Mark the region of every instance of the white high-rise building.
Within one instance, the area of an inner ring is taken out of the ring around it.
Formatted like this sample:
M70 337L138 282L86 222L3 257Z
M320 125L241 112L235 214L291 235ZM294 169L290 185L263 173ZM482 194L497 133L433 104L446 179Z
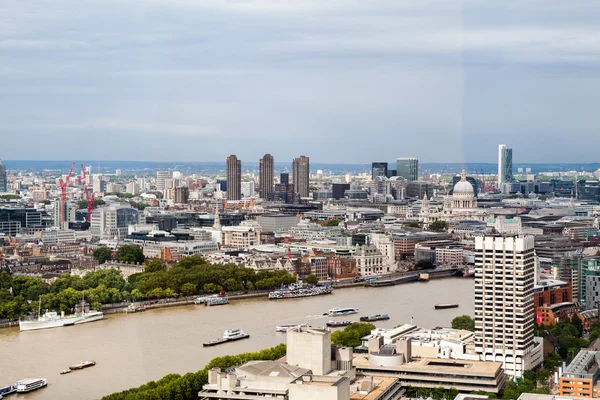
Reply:
M502 362L506 374L521 378L523 371L533 368L543 361L541 341L534 340L534 303L533 294L535 270L534 253L534 236L480 236L475 238L475 350L480 356L481 360Z
M157 171L156 176L156 189L162 191L165 187L165 182L166 180L171 178L171 173L168 171Z
M126 188L126 192L131 194L136 195L140 193L140 186L138 183L134 182L131 182L127 184Z

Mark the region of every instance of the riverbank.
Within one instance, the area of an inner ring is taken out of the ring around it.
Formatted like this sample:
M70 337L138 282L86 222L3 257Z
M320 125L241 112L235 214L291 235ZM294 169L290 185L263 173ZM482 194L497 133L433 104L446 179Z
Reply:
M403 284L419 280L428 280L457 277L461 278L463 277L453 275L454 270L446 269L442 270L418 271L394 274L397 278L393 278L389 276L383 276L375 281L367 282L355 282L351 281L335 282L328 282L334 287L334 291L351 288L360 287L368 287L373 288ZM105 314L136 313L153 309L183 306L195 304L194 301L198 296L189 296L184 298L176 298L130 302L114 303L102 305L101 310ZM232 300L242 300L266 297L271 290L263 290L249 293L232 293L227 296ZM13 321L8 321L0 322L0 329L15 327L19 325L18 319ZM427 279L422 278L426 273Z

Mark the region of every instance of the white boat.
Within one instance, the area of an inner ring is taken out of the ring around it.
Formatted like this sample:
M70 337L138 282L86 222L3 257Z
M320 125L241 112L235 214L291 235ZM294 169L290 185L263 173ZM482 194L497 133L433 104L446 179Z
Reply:
M223 337L212 341L203 343L203 347L208 347L217 345L232 341L235 341L248 338L251 336L245 332L241 329L237 328L233 329L224 331Z
M2 399L2 396L5 395L12 394L10 393L16 392L17 388L17 384L15 382L15 384L3 387L0 387L0 399Z
M49 311L36 319L32 320L19 320L19 326L21 331L26 331L44 329L75 325L80 324L97 321L103 319L103 313L100 311L84 311L80 313L67 316L61 315L53 311ZM40 309L37 315L41 315L41 300L40 302ZM82 304L82 310L84 309Z
M312 326L308 323L300 323L298 324L285 324L277 325L275 329L276 332L287 332L288 329L296 327L308 327Z
M25 393L29 392L45 387L47 384L47 380L43 378L28 378L17 382L17 393Z
M336 307L328 311L323 314L325 316L339 316L358 313L359 309L357 308L340 308Z

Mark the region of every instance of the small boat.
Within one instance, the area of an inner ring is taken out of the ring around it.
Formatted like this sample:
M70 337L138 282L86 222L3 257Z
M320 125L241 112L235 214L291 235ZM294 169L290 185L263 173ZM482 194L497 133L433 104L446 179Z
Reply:
M275 331L278 332L287 332L288 329L296 327L310 327L312 326L308 323L300 323L298 324L283 324L276 326Z
M229 303L228 298L229 297L214 297L216 298L211 298L207 300L205 304L208 306L212 306L225 305Z
M434 307L436 310L441 309L455 308L459 307L459 304L455 303L451 303L453 304L439 304L434 306Z
M212 341L203 343L203 347L208 347L217 345L222 344L228 342L249 338L251 336L242 330L243 329L236 328L234 329L224 331L223 337L219 339Z
M85 361L78 364L73 365L68 368L71 370L78 370L94 366L96 365L96 361L94 360L90 360L92 361Z
M360 317L360 321L365 322L374 322L376 321L387 320L391 318L387 315L389 314L376 314L376 315Z
M33 391L47 386L47 379L43 378L28 378L17 382L17 393L25 393Z
M73 371L69 368L66 369L64 369L59 373L62 375L67 374Z
M6 386L4 387L0 387L0 396L7 395L13 393L17 391L17 384L15 383L16 384Z
M331 327L344 327L349 325L353 323L354 322L349 320L343 321L335 321L331 320L326 323L326 326Z
M358 308L338 308L336 307L322 314L325 316L339 316L351 314L358 313Z

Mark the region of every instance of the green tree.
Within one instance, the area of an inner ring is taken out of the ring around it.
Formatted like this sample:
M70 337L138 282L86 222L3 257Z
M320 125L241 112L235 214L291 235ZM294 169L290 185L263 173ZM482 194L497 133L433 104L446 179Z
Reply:
M117 257L118 261L123 262L141 264L144 262L145 258L142 249L138 247L130 245L125 245L118 248L117 253Z
M100 264L104 264L107 261L111 260L112 256L112 252L109 248L105 247L99 247L93 251L93 256Z
M310 274L304 278L303 281L306 283L310 284L315 285L318 283L318 279L316 275L314 274Z
M356 347L361 345L361 338L370 334L370 332L376 327L370 323L364 323L356 322L358 323L353 323L344 328L344 330L338 331L333 332L331 336L331 343L339 345L349 347Z
M339 226L340 221L337 219L331 219L327 221L326 226L329 227L335 227Z
M452 328L455 329L461 329L465 330L474 331L475 329L475 320L471 317L468 315L461 315L463 316L458 316L453 319L451 323Z
M148 262L147 263L144 269L144 272L149 273L151 273L161 271L165 271L167 270L167 266L157 259Z
M431 231L436 232L442 232L446 231L446 225L445 221L433 221L428 225L428 229Z
M181 294L184 296L190 296L195 294L196 292L196 284L195 284L188 282L184 284L183 284L181 288Z
M416 221L414 221L410 222L407 226L413 228L419 228L421 227L420 223Z

